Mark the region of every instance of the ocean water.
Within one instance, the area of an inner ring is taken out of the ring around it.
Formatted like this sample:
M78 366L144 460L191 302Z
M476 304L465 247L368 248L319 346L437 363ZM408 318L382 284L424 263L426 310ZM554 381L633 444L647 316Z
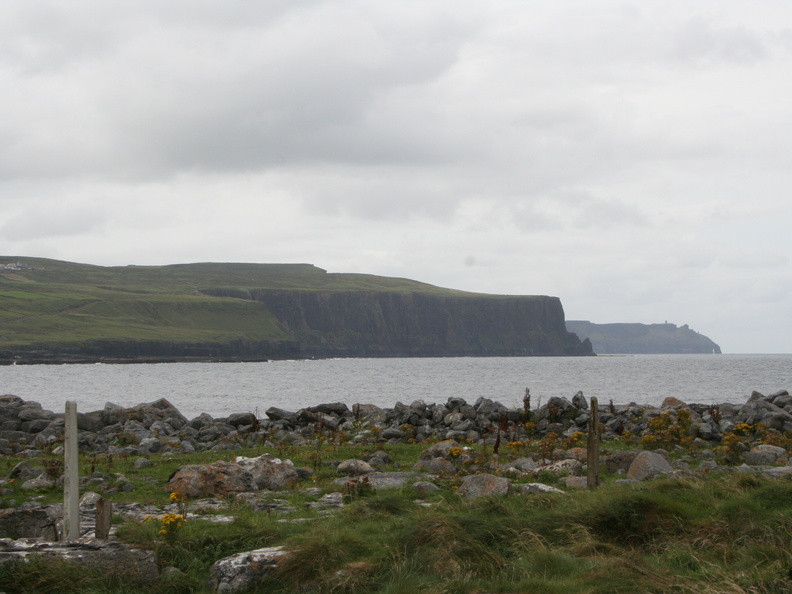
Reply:
M669 395L690 403L744 403L754 390L766 394L792 388L792 355L637 355L570 358L426 358L306 360L257 363L188 363L109 365L0 366L0 394L11 394L41 403L43 407L61 413L67 400L76 400L79 412L101 410L108 401L125 407L165 397L190 419L204 412L218 418L237 412L256 412L262 416L271 405L293 411L326 402L367 403L390 408L397 402L444 402L450 397L461 397L473 404L481 395L519 408L526 387L530 388L534 408L551 396L571 397L579 391L604 403L659 404Z

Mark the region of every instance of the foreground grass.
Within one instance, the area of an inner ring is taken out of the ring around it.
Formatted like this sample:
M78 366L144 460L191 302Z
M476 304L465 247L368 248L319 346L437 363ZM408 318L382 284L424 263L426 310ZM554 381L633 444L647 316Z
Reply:
M637 486L617 486L610 480L598 491L571 491L567 494L490 497L468 502L455 495L451 478L444 484L449 487L427 498L430 507L419 504L409 488L353 498L338 514L323 516L306 509L296 514L309 519L300 523L281 523L282 516L251 512L249 508L232 508L234 523L225 525L190 519L171 539L163 540L157 522L123 522L118 537L131 544L156 551L163 566L179 569L147 592L203 592L212 563L227 555L264 546L282 545L293 553L271 578L260 585L255 592L381 592L385 593L582 592L792 592L792 480L724 472L703 478L652 480ZM0 565L0 592L138 592L142 585L67 565L38 561L27 564ZM144 490L145 481L129 472L129 478L140 479L141 490L122 496L164 504L168 496L160 489L169 472L181 463L201 461L200 457L220 458L215 453L189 457L153 459L155 466L144 470L156 478L157 490ZM303 510L306 497L299 489L317 484L328 492L332 471L319 464L316 481L297 485L297 491L281 495ZM394 446L388 452L404 466L416 459L421 446ZM298 464L317 459L312 448L292 448L291 456ZM342 459L362 452L352 446L324 453Z

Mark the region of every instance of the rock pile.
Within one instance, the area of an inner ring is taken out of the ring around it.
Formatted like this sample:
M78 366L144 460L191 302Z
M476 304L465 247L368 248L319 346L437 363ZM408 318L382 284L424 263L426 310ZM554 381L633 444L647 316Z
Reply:
M416 401L409 405L397 402L393 408L381 408L373 405L333 403L307 407L294 412L272 407L267 410L265 419L245 411L217 419L205 413L189 421L165 398L128 408L108 402L103 410L78 414L79 442L81 451L112 456L143 456L162 453L191 453L195 451L237 449L259 445L302 445L312 443L319 437L359 443L389 443L418 442L454 439L468 443L494 442L498 439L515 440L555 433L565 437L588 430L589 404L581 392L571 398L553 397L535 410L509 408L498 402L482 397L472 404L453 396L445 404ZM639 437L647 432L651 420L667 411L686 410L690 417L689 435L714 443L736 425L761 423L770 430L781 432L792 431L792 396L786 390L767 396L754 392L745 404L685 404L669 397L660 407L640 406L636 404L599 406L604 440L628 433ZM38 403L7 395L0 397L0 453L34 457L47 448L56 452L63 438L63 415L44 409Z

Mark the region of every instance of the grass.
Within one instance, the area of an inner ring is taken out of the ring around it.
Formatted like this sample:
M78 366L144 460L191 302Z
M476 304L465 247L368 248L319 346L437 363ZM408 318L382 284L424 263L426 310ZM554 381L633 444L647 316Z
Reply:
M354 498L337 514L323 515L306 508L304 487L319 486L324 493L340 488L329 483L336 475L326 461L358 457L373 448L361 446L284 447L270 452L308 466L321 454L315 478L296 485L294 490L276 495L289 501L308 522L281 523L277 514L257 513L246 507L231 507L234 523L218 524L191 518L172 539L163 540L157 522L120 521L118 537L131 544L156 551L162 565L180 570L147 592L203 592L213 562L233 553L280 544L292 553L277 571L254 591L265 593L294 592L553 592L722 592L751 593L792 592L792 484L791 480L724 472L688 479L658 479L634 486L615 485L614 476L605 476L605 486L596 491L570 491L562 495L519 495L463 500L454 491L452 477L438 483L446 488L425 498L431 506L419 505L409 487ZM40 559L32 564L0 564L0 591L39 592L129 592L144 586L127 580ZM209 462L237 455L259 456L263 448L246 450L152 457L153 466L135 471L130 460L81 460L82 474L95 464L103 472L123 472L137 487L136 492L112 494L113 502L147 502L160 507L169 501L162 487L170 474L181 464ZM386 446L389 454L404 469L412 466L425 445ZM32 494L56 501L61 493L54 489ZM57 589L62 583L75 584L72 590Z
M308 264L219 264L213 263L149 266L103 267L45 259L0 257L0 264L22 261L32 269L9 272L0 269L0 346L6 349L24 347L81 346L93 341L158 341L190 344L234 341L284 341L290 338L282 330L277 319L262 302L252 299L255 291L272 290L315 292L384 292L462 298L482 295L441 288L411 280L360 274L332 274ZM505 297L489 295L492 300Z

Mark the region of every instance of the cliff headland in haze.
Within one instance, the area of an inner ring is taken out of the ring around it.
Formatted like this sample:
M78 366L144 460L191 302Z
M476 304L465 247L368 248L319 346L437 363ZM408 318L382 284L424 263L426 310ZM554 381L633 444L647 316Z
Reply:
M679 327L670 323L654 324L622 323L597 324L587 321L566 321L568 331L573 332L582 339L589 339L592 343L595 353L600 354L721 354L721 348L709 338L689 328L687 324Z
M593 355L591 345L567 330L560 298L547 296L507 296L470 293L437 287L411 280L360 274L333 274L309 264L255 264L207 263L154 266L105 267L36 258L0 257L0 361L5 363L122 362L213 360L243 361L294 358L437 356L566 356Z

